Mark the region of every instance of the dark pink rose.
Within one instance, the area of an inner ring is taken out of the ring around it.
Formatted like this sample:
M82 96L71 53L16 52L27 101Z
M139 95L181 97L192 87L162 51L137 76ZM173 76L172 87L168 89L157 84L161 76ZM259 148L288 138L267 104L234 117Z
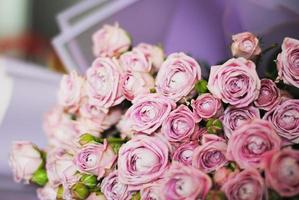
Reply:
M228 103L238 108L247 106L255 100L258 96L260 88L260 81L256 71L256 67L254 62L245 59L240 57L241 58L233 58L221 65L216 66L212 66L211 69L208 84L208 88L211 93L217 98L222 100L223 102Z
M264 154L270 151L275 150L279 150L281 147L281 140L269 122L259 119L256 119L249 121L244 124L236 130L233 133L231 137L228 142L227 157L232 160L236 161L239 166L244 169L249 167L260 168L261 166L261 159Z
M194 150L192 161L192 166L201 170L206 173L209 173L218 169L227 164L226 153L227 148L227 144L223 141L219 140L219 141L215 140L211 140L201 145Z
M279 80L283 80L284 83L295 86L295 87L299 88L299 40L298 40L291 38L285 37L281 47L282 48L282 52L278 55L277 60L277 65L278 75L277 79Z
M175 161L177 161L186 165L192 165L192 160L194 151L199 145L197 141L192 141L190 142L185 143L181 144L178 148L176 148L173 154L172 159Z
M163 120L161 131L170 142L179 142L190 141L190 139L193 135L195 131L198 127L197 127L195 122L195 118L192 112L188 107L184 105L180 105L179 107L171 112L170 113L164 121Z
M261 53L261 49L259 45L259 41L257 37L253 34L249 32L242 32L244 33L239 33L232 36L233 44L232 42L231 49L233 56L239 57L243 57L247 59L252 59L254 58Z
M200 199L205 199L208 192L212 186L212 182L209 176L201 171L191 166L186 166L182 164L174 162L170 167L170 168L165 175L165 177L161 185L161 193L164 200L173 199L183 199L187 200Z
M284 197L290 197L299 194L299 150L294 150L290 148L284 148L284 149L267 153L264 157L264 167L265 171L266 181L274 190Z
M280 101L280 96L281 98L280 91L272 80L268 79L262 79L261 82L261 87L260 92L258 97L255 101L254 103L257 108L262 109L268 111L270 110L277 105Z
M226 196L229 200L262 200L264 199L264 195L266 191L266 187L263 179L257 170L252 168L249 168L229 178L224 184L221 189L221 190L225 192Z
M156 80L156 88L158 93L175 101L178 101L189 94L193 89L196 82L201 79L201 69L199 65L196 60L190 57L183 53L174 53L169 55L162 65L157 75Z
M206 93L199 96L198 96L196 100L192 100L191 103L193 110L194 113L197 118L197 121L202 119L208 119L214 117L215 117L223 111L221 102L220 100L215 98L214 96L209 93Z
M288 99L284 100L270 111L265 114L264 119L268 120L274 127L277 132L278 136L279 135L285 140L289 142L298 143L299 139L299 100L297 99Z
M166 140L161 137L156 136L152 137L144 135L139 135L134 137L128 142L122 145L119 151L118 166L118 176L121 183L129 185L133 188L137 190L141 189L143 185L154 181L161 177L161 176L167 168L169 161L170 147Z
M101 185L101 191L105 196L107 200L130 200L132 197L132 192L129 191L128 185L124 184L119 182L118 176L118 172L116 171L114 171L112 172L102 180Z
M162 123L167 117L171 111L176 106L173 101L163 96L156 94L149 94L145 95L141 95L136 98L132 101L133 105L130 107L126 113L126 116L129 120L131 124L133 130L138 133L139 132L144 133L149 135L153 133L160 127Z
M224 129L225 135L228 138L230 138L232 134L233 130L234 131L243 124L247 122L249 119L249 121L255 118L260 118L260 114L259 109L253 106L250 106L242 108L237 108L232 106L228 106L224 112L224 114L221 118Z

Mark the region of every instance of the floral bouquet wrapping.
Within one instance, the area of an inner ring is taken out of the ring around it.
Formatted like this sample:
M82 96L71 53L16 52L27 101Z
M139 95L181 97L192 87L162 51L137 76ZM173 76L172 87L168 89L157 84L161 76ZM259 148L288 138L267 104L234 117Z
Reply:
M84 75L79 75L74 71L62 78L59 92L57 106L45 115L44 126L48 139L48 147L40 148L28 141L17 141L12 144L10 160L15 180L38 185L37 195L40 200L66 199L113 200L141 199L146 200L175 200L222 199L245 200L280 199L299 199L299 189L299 102L292 93L299 88L299 40L286 37L278 53L272 59L269 66L259 66L259 61L268 50L262 50L259 40L254 34L246 32L233 35L231 49L233 58L210 67L210 72L207 80L203 79L202 70L204 65L185 53L181 52L164 55L163 49L159 46L142 43L132 47L128 33L117 25L106 25L92 35L93 51L96 58ZM265 77L258 77L257 67L270 69Z

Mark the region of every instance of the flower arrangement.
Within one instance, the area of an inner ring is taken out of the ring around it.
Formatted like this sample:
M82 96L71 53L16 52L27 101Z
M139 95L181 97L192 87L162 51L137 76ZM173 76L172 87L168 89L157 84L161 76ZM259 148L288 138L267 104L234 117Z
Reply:
M281 49L275 61L278 75L273 78L259 77L256 70L262 51L259 40L254 34L247 32L233 35L231 49L233 58L211 67L207 81L202 76L202 64L183 52L169 54L166 58L161 47L144 43L132 47L128 33L117 25L105 25L92 36L94 54L96 58L84 76L79 75L74 71L62 78L58 95L58 105L45 115L44 126L48 139L48 147L40 148L28 141L13 142L10 161L15 180L38 185L37 194L40 200L68 199L109 200L125 200L129 199L156 200L237 199L250 200L299 198L299 152L298 148L299 136L299 100L292 97L290 90L284 90L287 85L299 88L299 39L284 38Z

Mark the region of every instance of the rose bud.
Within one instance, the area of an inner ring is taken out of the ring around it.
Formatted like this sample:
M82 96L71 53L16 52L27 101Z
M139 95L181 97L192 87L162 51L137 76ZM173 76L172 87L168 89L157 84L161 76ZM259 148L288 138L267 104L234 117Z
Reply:
M79 138L79 139L78 143L82 146L83 146L89 143L96 142L97 138L94 136L90 134L86 133L84 134L82 134Z
M77 183L73 185L71 189L71 194L74 199L82 200L86 199L89 195L90 193L87 187L88 186L86 186L82 183Z
M101 191L105 196L107 200L116 200L114 199L123 200L130 200L132 196L132 192L129 191L127 185L120 182L119 181L118 177L118 173L119 172L116 171L112 172L102 180L101 185Z
M93 52L95 56L100 57L102 56L107 57L105 56L111 57L115 56L117 57L122 53L126 51L130 48L131 44L131 40L127 32L120 28L118 24L113 25L115 26L107 25L105 25L99 30L92 35L93 47Z
M297 99L288 99L284 100L278 105L264 115L264 119L268 120L273 126L277 132L278 135L288 142L298 143L299 139L299 100Z
M164 53L162 48L158 46L154 45L152 45L145 43L141 43L134 47L133 50L137 49L143 52L143 53L149 61L150 60L154 68L154 71L159 71L160 67L162 64L164 60Z
M192 165L192 159L194 151L199 145L197 141L192 141L190 142L189 142L182 144L174 151L172 159L186 165Z
M206 128L208 133L213 134L217 134L222 132L223 127L221 121L218 119L209 119L206 124Z
M177 163L173 162L166 174L162 184L161 185L161 193L164 199L205 199L206 196L209 190L212 186L212 182L209 176L197 169L190 166L186 166L182 164Z
M174 107L177 105L171 100L163 96L156 94L148 94L146 95L141 95L134 99L131 106L126 113L126 117L130 121L132 128L135 132L144 133L149 135L153 133L158 129Z
M225 167L221 167L220 169L216 170L213 176L213 180L218 186L222 186L225 182L226 183L229 177L235 173L230 169Z
M143 52L138 49L132 49L134 50L125 53L121 55L119 59L120 65L125 71L141 72L145 72L147 73L151 71L151 69L152 65L151 60L148 59Z
M84 81L84 79L78 75L76 71L72 71L69 75L64 75L61 80L58 95L58 101L59 105L65 108L68 112L73 113L74 113L78 110L82 94L82 90Z
M122 76L121 80L122 92L126 99L130 101L132 101L136 96L150 93L150 89L155 87L154 78L148 73L138 72L126 71Z
M195 89L198 94L200 94L207 93L208 91L207 84L209 83L205 80L203 79L198 81L197 81L195 85Z
M237 200L237 199L252 200L260 200L264 199L264 194L266 190L266 187L263 179L257 170L253 168L249 168L235 175L230 177L224 184L221 189L225 194L228 199Z
M201 79L201 69L199 65L196 60L190 57L183 53L174 53L169 55L162 65L157 75L156 80L156 88L158 93L175 101L178 101L184 97L189 95L189 94L193 89L196 82Z
M106 140L104 140L103 144L97 143L89 143L82 148L75 156L75 157L74 161L79 170L83 173L89 173L98 176L98 179L102 178L113 166L115 162L117 157L114 153L112 149L108 144Z
M118 166L118 177L120 182L124 184L130 185L130 187L137 190L141 189L143 184L149 183L156 180L161 177L161 176L167 168L169 160L170 147L164 138L158 136L152 137L144 135L139 135L134 137L129 141L121 146L119 151Z
M53 187L49 184L48 184L43 187L44 188L39 188L36 190L38 199L41 200L52 200L56 199L57 190L58 189Z
M258 119L253 119L255 120L249 121L233 132L232 136L228 142L227 155L228 159L236 161L239 166L244 169L249 167L260 168L261 166L261 159L264 154L270 151L275 150L279 150L281 147L281 140L272 127L270 123L264 120Z
M180 105L177 109L173 110L167 117L162 124L161 132L164 133L164 134L168 141L173 142L179 142L190 141L190 139L193 135L194 131L198 128L196 125L193 113L191 111L188 107L184 105Z
M214 190L210 190L207 195L206 200L226 200L226 198L225 194L221 191Z
M101 193L95 192L94 192L90 194L86 200L106 200L105 196Z
M196 117L197 121L203 119L208 119L213 117L217 117L221 112L223 110L221 102L219 99L217 99L209 93L207 93L199 96L198 96L196 100L192 100L191 103L193 110L194 113Z
M97 177L95 175L83 174L81 178L80 177L80 182L87 186L88 188L92 189L96 187L97 185Z
M258 96L260 88L260 81L256 71L256 66L252 61L241 58L233 58L220 65L216 66L212 66L211 69L208 84L208 89L216 98L220 99L225 103L227 103L239 108L247 106L255 100Z
M232 43L231 47L231 51L234 57L243 57L247 59L253 59L261 53L261 49L259 45L259 41L257 37L253 34L249 32L244 32L232 36L233 43Z
M161 191L161 181L156 182L152 183L146 185L145 187L140 190L141 198L143 200L162 200Z
M12 143L12 146L9 159L9 163L12 169L14 177L15 182L19 182L24 179L25 183L28 183L32 179L35 173L43 163L43 160L40 152L36 146L30 142L28 141L16 141Z
M115 58L105 58L102 57L95 59L90 68L86 72L86 92L89 98L89 102L94 105L96 105L107 109L112 106L120 104L124 99L123 95L122 95L120 82L122 70L118 62Z
M290 148L285 148L280 150L270 152L265 155L263 159L266 180L267 184L282 196L285 197L291 197L299 194L299 150L294 150Z
M286 84L292 85L298 88L299 88L299 59L299 40L298 40L291 38L286 37L283 41L281 48L282 48L282 52L278 55L277 60L278 80L282 80Z
M220 118L222 122L224 128L225 136L228 138L230 138L232 134L232 132L236 130L239 127L246 122L251 120L255 118L260 118L260 114L259 109L253 106L250 106L242 108L238 108L231 106L228 106L224 112L224 115Z
M196 148L194 151L192 161L192 166L199 169L205 173L209 173L218 169L222 167L227 164L227 160L225 156L226 154L227 146L225 142L223 141L209 141Z
M261 87L258 98L256 99L254 103L257 108L262 109L268 111L270 110L277 105L280 101L280 91L272 80L268 79L262 79L261 82Z

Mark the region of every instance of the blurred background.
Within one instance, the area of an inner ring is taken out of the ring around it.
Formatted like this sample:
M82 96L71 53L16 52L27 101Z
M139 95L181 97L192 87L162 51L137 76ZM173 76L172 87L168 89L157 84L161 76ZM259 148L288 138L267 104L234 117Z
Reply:
M134 45L141 42L146 42L154 44L162 44L166 53L181 51L188 53L208 66L213 65L230 57L230 51L231 35L239 32L248 31L255 33L261 38L262 49L265 49L277 42L278 47L268 53L269 58L279 51L279 47L284 37L288 36L299 39L299 0L208 0L68 0L0 0L0 142L0 199L10 200L15 199L32 200L36 199L34 190L32 187L14 183L11 174L8 164L8 153L12 140L30 140L42 147L46 146L46 142L42 127L43 114L55 105L57 88L62 74L70 70L76 70L80 73L84 73L94 58L92 51L91 35L105 23L113 24L117 22L132 35ZM265 57L261 61L261 73L270 64Z

